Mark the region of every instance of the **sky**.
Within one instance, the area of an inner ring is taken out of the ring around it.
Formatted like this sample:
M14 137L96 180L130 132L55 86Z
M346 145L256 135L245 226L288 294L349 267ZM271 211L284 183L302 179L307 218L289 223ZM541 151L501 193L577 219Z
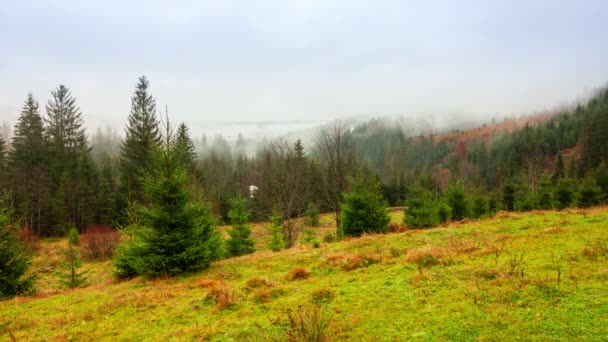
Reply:
M146 75L159 107L168 109L171 120L187 122L194 134L215 132L264 134L315 126L338 118L358 118L407 116L449 122L455 116L486 119L541 111L575 101L608 81L608 0L548 1L426 1L354 0L162 1L0 0L0 120L14 124L28 91L45 105L52 89L63 83L73 91L90 131L106 124L122 129L130 110L130 99L139 75Z

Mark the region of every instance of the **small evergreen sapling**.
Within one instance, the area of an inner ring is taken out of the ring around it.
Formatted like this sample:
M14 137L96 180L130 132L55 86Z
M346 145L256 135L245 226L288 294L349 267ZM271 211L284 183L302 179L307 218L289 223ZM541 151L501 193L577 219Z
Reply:
M227 251L229 256L239 256L252 253L256 250L254 249L255 241L250 236L251 230L248 224L249 222L249 213L246 209L246 203L244 198L239 195L231 201L231 208L228 213L232 226L228 233L230 237L226 242Z
M65 262L61 267L64 271L58 271L57 274L62 284L70 289L80 287L84 287L88 285L87 275L89 271L79 271L82 266L81 254L75 246L79 240L79 236L78 232L75 228L71 228L68 235L68 248L63 251Z
M579 190L577 201L579 207L586 208L596 205L600 202L601 190L597 184L596 178L588 177L583 181Z
M426 228L435 226L440 223L439 208L438 203L432 199L431 193L419 186L411 192L406 202L405 213L403 221L409 228ZM448 214L444 214L445 217Z
M319 210L315 203L311 201L311 202L308 203L306 210L306 225L310 227L315 227L319 226Z
M360 176L351 180L352 191L348 193L344 194L345 201L341 208L341 231L346 236L359 236L365 233L386 233L388 229L388 224L390 221L390 217L387 211L387 204L382 195L379 183L371 177Z
M276 214L270 217L271 222L271 226L269 228L270 235L270 239L267 244L268 248L273 251L279 251L285 248L285 243L282 231L283 227L283 223L281 218Z

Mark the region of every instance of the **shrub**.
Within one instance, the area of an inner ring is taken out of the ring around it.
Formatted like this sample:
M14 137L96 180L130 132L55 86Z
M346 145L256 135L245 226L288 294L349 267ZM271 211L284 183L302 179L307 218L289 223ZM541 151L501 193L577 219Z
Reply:
M249 221L249 213L245 207L245 199L239 195L231 201L231 208L228 214L232 225L232 227L227 233L231 236L226 242L227 251L229 256L239 256L253 253L255 250L254 246L255 242L250 236L251 230L248 225Z
M313 239L311 243L313 248L318 248L320 247L320 243L317 239Z
M361 176L351 180L352 191L344 195L345 202L341 207L341 230L344 235L349 236L359 236L365 233L387 233L387 226L390 221L390 217L387 211L387 204L382 195L379 183L376 180L369 177Z
M120 233L111 227L98 225L87 228L81 236L80 235L81 246L85 252L85 257L89 259L107 259L111 258L116 247L120 240Z
M303 267L301 266L296 266L290 270L286 276L286 279L291 281L296 280L306 279L310 276L310 272Z

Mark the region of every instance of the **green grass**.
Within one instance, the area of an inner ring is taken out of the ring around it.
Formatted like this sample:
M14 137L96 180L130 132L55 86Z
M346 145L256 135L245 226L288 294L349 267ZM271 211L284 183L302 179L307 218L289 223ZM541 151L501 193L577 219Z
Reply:
M140 340L161 341L200 340L227 341L287 339L288 324L286 311L310 302L312 293L320 289L331 289L336 298L326 307L334 313L328 332L331 340L371 340L384 341L407 340L487 340L494 341L531 340L608 340L608 248L608 207L588 211L540 212L524 214L500 214L496 218L427 230L365 237L329 244L316 249L304 245L278 253L263 251L247 256L219 261L206 271L177 278L152 280L140 278L118 283L112 279L110 263L90 263L92 285L81 290L59 290L47 274L39 282L40 294L30 298L16 298L0 303L0 339L9 339L11 334L18 340ZM287 280L286 275L295 266L302 266L311 273L307 279ZM44 241L41 252L50 253L61 241ZM250 289L246 281L256 277L266 280L260 287ZM324 215L319 235L330 230L330 219ZM214 290L226 295L227 300L214 300L210 294ZM35 267L41 267L49 258L41 255L35 259ZM402 213L392 213L393 220L399 221Z

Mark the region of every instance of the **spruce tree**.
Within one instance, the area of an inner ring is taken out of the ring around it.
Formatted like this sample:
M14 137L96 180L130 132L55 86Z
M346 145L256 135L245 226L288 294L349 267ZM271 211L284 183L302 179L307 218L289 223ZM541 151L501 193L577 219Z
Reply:
M574 198L574 195L576 191L576 183L572 179L568 178L563 178L558 181L556 186L555 193L556 206L558 210L564 209L570 206Z
M63 251L64 258L64 262L61 266L61 270L56 272L57 275L61 283L66 287L71 289L80 287L84 287L88 285L88 278L87 280L88 271L79 271L82 267L82 259L80 253L76 247L79 242L79 232L74 228L70 228L68 235L68 248Z
M0 209L0 299L12 297L16 295L28 294L33 292L33 285L34 277L31 275L27 276L25 274L31 263L31 256L27 253L23 244L17 236L17 228L9 223L9 214L4 210Z
M181 123L178 127L175 141L176 149L181 155L181 166L189 172L193 171L195 167L196 154L194 144L190 136L189 129L185 124L186 123Z
M47 127L46 132L50 150L49 169L50 186L49 190L52 195L62 191L64 196L64 218L56 210L53 216L57 220L51 224L58 227L68 225L76 225L82 230L81 218L78 206L80 201L79 186L80 181L78 172L79 162L83 154L89 152L82 114L75 103L75 99L67 87L60 85L57 89L51 92L52 97L46 106L47 114Z
M503 208L504 210L511 211L515 210L515 200L516 190L515 185L511 182L509 182L503 186L502 196Z
M154 99L149 92L149 81L142 75L137 83L135 93L131 99L131 111L128 118L128 123L125 132L125 138L121 147L121 161L120 168L121 182L120 186L124 204L129 201L133 201L142 202L144 195L142 177L146 174L150 173L153 167L153 151L159 144L161 140L156 112L156 104Z
M566 170L565 165L561 152L559 152L556 159L554 170L552 177L552 182L553 180L554 184L560 179L566 176Z
M97 187L98 191L97 206L97 221L101 224L107 226L112 226L117 217L116 212L116 199L115 195L116 191L116 184L114 178L112 167L109 160L105 159L99 179L99 183Z
M388 229L388 223L391 221L387 211L387 204L382 195L379 183L374 178L363 176L359 176L350 181L352 191L344 195L345 201L341 208L341 232L346 236L359 236L365 233L386 233Z
M10 177L13 184L13 195L15 199L17 214L24 218L25 225L32 232L36 231L39 235L44 228L42 222L43 207L49 192L48 188L49 184L48 175L46 164L48 153L48 149L45 138L45 130L42 116L39 111L39 105L30 92L27 97L20 115L14 129L12 140L12 149L8 157L9 161Z
M188 178L186 171L181 167L181 154L176 149L171 130L168 128L162 147L156 147L153 153L152 166L149 174L145 176L143 184L145 206L138 211L144 228L133 230L133 239L117 249L118 256L116 260L117 276L126 277L140 274L152 276L171 276L208 267L211 261L221 257L221 238L216 231L213 217L209 208L200 201L193 199L187 188Z
M599 204L601 195L601 188L597 184L596 179L590 176L584 179L580 187L577 198L577 203L579 207L586 208Z
M231 208L228 214L232 227L228 232L230 237L226 242L226 248L229 256L239 256L252 253L255 251L255 241L250 237L251 229L249 226L249 213L246 208L246 201L242 196L239 195L231 201Z
M553 189L552 185L550 181L547 177L543 177L543 178L539 184L539 187L536 194L537 198L537 208L546 210L553 208Z
M448 188L447 195L447 202L451 209L451 218L456 221L462 220L464 218L468 215L468 208L467 201L464 188L461 184L453 184Z
M269 228L270 238L267 243L267 247L271 250L276 252L281 250L285 248L285 244L284 237L282 232L283 228L283 221L279 215L275 213L270 218L270 223L271 223Z
M405 214L402 221L410 228L427 228L435 226L440 223L439 210L439 204L433 199L433 195L427 190L418 185L408 194L406 201Z

